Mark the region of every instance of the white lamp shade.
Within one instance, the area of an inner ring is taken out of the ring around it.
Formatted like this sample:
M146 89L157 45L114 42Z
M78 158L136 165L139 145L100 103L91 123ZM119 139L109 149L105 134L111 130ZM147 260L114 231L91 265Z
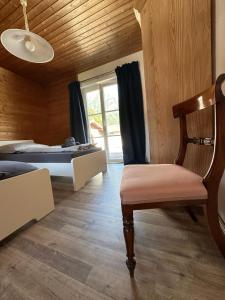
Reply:
M26 30L18 29L9 29L4 31L1 35L1 42L7 51L19 58L33 63L44 63L48 62L52 60L54 56L54 51L51 45L44 39L38 35L32 32Z

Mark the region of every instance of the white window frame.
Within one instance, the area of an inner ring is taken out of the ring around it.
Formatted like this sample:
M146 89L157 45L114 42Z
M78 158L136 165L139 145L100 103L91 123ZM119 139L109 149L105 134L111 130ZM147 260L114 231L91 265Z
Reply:
M101 112L96 114L96 115L101 114L102 116L102 121L104 134L103 136L105 148L107 154L107 158L108 162L113 163L122 163L124 159L109 159L109 151L108 138L112 136L122 136L120 135L108 135L106 121L106 113L116 111L120 112L119 111L119 109L111 110L106 112L105 109L104 99L103 90L104 87L110 85L117 84L117 79L115 75L112 78L112 76L108 79L102 79L101 81L93 82L89 85L85 85L81 86L81 89L84 101L84 105L87 118L88 132L88 138L90 142L91 140L91 136L89 128L90 128L89 120L88 115L86 93L96 90L99 90L100 94L100 98Z

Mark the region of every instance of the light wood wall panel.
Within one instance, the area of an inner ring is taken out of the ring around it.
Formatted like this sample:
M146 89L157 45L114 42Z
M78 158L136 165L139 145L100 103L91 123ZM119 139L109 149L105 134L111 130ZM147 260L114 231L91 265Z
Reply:
M49 116L48 139L48 143L53 145L56 144L62 144L66 138L70 136L69 113L69 99L68 84L75 79L71 76L66 76L52 83L47 87L46 94L48 101Z
M152 162L157 163L172 163L177 155L179 142L179 130L178 121L173 119L172 112L172 106L196 94L209 87L211 83L211 23L210 0L172 0L168 1L162 0L139 0L135 2L135 6L141 14L141 19L142 41L144 56L146 86L148 103L148 115L150 135L151 155ZM211 157L211 148L201 149L189 147L188 156L185 163L187 167L203 174ZM211 111L205 111L201 117L198 113L189 117L190 121L189 130L190 135L194 135L207 136L211 134Z
M42 143L46 142L47 134L46 130L48 121L48 106L45 100L45 95L44 88L40 85L7 70L0 68L0 140L25 139L35 139L35 141Z

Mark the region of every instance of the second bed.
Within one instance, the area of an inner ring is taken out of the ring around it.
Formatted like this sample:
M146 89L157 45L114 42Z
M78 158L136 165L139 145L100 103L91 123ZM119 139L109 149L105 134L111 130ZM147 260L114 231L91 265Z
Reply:
M98 148L93 147L89 149L77 151L71 151L71 147L68 152L66 148L61 151L53 152L49 149L48 152L44 152L44 150L40 148L40 152L34 151L36 152L32 152L32 148L29 152L22 152L17 150L22 148L17 145L35 144L32 140L30 141L0 141L0 156L0 160L16 161L20 161L30 163L38 168L47 168L52 176L58 176L73 177L73 182L74 190L77 191L81 189L86 183L86 182L99 173L107 171L107 164L106 155L105 151ZM7 154L7 145L11 151ZM13 145L15 145L15 151L13 151ZM2 154L1 149L5 149L4 150Z

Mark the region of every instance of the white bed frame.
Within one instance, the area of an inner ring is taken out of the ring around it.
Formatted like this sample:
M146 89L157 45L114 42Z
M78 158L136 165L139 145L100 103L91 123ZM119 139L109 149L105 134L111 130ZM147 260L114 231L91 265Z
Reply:
M1 241L14 232L32 220L40 221L39 220L54 210L54 203L50 177L47 169L42 169L29 172L24 174L0 181L0 241Z
M33 162L29 163L39 168L47 168L49 171L51 176L58 176L73 177L73 183L74 191L77 191L84 187L87 182L93 177L100 173L105 173L107 170L107 163L106 152L103 150L99 151L77 157L72 159L70 163L37 163ZM0 141L0 146L14 143L27 142L33 142L33 140L24 140L22 141Z

